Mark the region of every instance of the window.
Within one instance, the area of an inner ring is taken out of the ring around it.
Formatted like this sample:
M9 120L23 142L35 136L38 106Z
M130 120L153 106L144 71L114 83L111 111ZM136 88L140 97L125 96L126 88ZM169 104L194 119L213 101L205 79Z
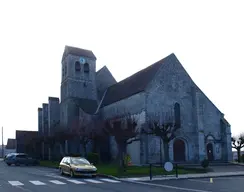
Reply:
M27 158L27 155L23 154L19 155L16 155L17 158Z
M86 63L84 65L84 71L85 73L89 73L89 65L90 64Z
M177 127L180 127L181 126L181 122L180 115L181 117L180 110L180 104L179 103L175 103L174 108L175 123Z
M90 164L86 159L82 158L72 158L71 161L72 164L77 165L90 165Z
M75 71L77 71L77 72L81 70L81 66L79 61L76 61L75 64Z

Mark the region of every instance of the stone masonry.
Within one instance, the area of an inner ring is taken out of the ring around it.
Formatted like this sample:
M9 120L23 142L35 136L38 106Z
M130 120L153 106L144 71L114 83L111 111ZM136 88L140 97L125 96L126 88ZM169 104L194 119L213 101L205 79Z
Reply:
M176 138L170 142L169 148L170 156L170 160L176 162L198 162L206 158L212 161L227 161L231 159L231 132L230 125L226 120L223 114L210 100L194 82L174 54L172 54L129 77L119 82L116 81L106 66L96 72L96 58L92 51L66 46L63 54L62 63L61 97L59 107L58 106L58 97L53 101L49 101L49 123L51 126L52 120L60 120L60 124L68 129L73 126L77 126L76 121L80 122L83 117L92 121L96 115L100 115L105 119L111 119L124 116L129 114L137 118L139 128L147 126L150 121L156 119L161 122L169 120L176 121L176 114L179 114L180 124L181 128L176 133ZM151 162L158 162L164 158L162 142L156 137L141 135L140 141L133 143L128 146L127 151L130 155L134 164L143 164ZM117 153L117 149L115 141L112 137L110 140L110 151L112 156L116 157ZM68 141L66 148L69 151L79 152L77 144ZM45 106L42 106L43 118L45 117ZM50 106L55 106L53 112ZM178 112L176 113L176 106L178 106ZM43 121L44 131L46 130ZM58 112L60 109L60 117ZM41 116L38 110L40 119Z

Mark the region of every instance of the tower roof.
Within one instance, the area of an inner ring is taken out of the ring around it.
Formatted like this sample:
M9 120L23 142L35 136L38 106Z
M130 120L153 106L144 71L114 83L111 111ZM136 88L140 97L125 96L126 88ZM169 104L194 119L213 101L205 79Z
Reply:
M92 51L84 49L74 47L70 46L67 46L66 44L65 49L63 55L62 60L69 54L78 56L82 56L87 57L93 59L97 60L96 59L96 58Z

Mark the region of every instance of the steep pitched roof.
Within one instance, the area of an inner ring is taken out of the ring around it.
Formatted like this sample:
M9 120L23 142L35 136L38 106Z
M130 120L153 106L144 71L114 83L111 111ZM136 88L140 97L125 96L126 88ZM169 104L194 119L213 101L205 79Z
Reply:
M101 107L102 107L106 106L123 99L131 96L140 92L144 91L146 87L153 78L159 69L165 59L169 57L174 56L174 54L172 54L142 70L123 80L113 85L108 88L102 104Z
M67 46L66 44L65 49L63 55L62 60L69 54L79 56L83 56L93 59L97 60L96 59L96 58L92 51L84 49L74 47L70 46Z
M6 147L6 149L15 149L16 147L16 140L14 139L8 139Z
M111 86L117 83L117 82L109 70L106 66L105 66L100 69L100 70L96 72L96 78L97 92L99 100L101 99L106 89Z

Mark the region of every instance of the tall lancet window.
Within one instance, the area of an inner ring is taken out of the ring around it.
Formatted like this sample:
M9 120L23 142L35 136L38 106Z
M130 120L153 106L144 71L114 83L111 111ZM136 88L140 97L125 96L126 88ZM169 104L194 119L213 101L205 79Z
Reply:
M84 71L85 73L89 73L89 65L90 64L86 63L84 65Z
M75 64L75 71L77 71L77 72L81 70L81 65L79 61L76 61Z
M178 128L182 127L181 126L181 119L180 108L180 104L179 103L175 103L174 106L174 111L175 123Z

